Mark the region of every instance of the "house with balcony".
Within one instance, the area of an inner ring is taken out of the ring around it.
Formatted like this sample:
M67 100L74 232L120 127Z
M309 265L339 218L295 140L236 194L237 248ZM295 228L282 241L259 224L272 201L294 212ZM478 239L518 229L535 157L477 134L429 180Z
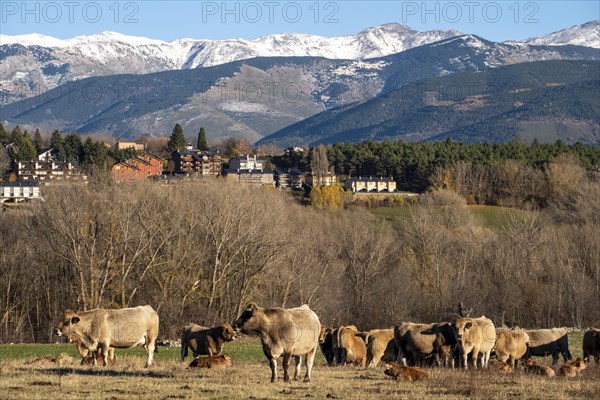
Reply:
M169 170L176 174L184 174L192 176L219 176L222 171L222 158L218 152L214 152L195 150L180 150L172 153L169 163Z
M17 201L37 199L42 199L40 187L38 182L31 181L29 182L0 182L0 202L11 201Z
M381 177L377 178L367 177L351 177L346 180L344 188L347 190L350 190L355 193L360 192L392 192L396 191L396 183L393 178L389 177Z

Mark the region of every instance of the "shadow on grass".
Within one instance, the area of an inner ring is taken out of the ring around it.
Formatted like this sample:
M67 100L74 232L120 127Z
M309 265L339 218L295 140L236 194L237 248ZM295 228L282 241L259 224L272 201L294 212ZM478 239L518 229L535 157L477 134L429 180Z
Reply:
M45 374L58 375L64 375L71 374L87 376L99 376L122 377L136 377L159 378L172 378L176 375L169 373L163 373L151 371L119 371L111 370L89 369L61 368L46 368L44 369L36 369L35 371Z

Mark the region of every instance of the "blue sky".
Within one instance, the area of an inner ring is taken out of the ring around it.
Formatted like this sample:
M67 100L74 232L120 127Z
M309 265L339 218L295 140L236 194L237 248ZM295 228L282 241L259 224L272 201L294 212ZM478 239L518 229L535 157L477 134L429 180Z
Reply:
M456 29L465 33L473 33L495 41L526 38L548 33L600 18L600 4L597 0L583 1L341 1L179 1L84 1L70 0L42 1L0 0L0 33L10 35L38 33L64 38L110 30L130 35L144 36L168 41L185 37L200 39L253 38L274 33L297 32L329 36L354 34L368 27L391 22L399 22L418 30L445 29Z

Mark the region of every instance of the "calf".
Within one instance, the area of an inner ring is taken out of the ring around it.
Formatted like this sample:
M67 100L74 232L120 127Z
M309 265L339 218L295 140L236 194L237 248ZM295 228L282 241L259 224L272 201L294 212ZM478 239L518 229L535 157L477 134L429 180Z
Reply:
M582 371L587 368L587 363L580 358L579 358L567 365L562 365L558 371L558 376L572 377L576 377Z
M232 364L232 360L230 356L226 354L221 355L213 356L201 356L196 358L189 364L189 368L212 368L214 369L230 367Z
M531 357L526 362L524 368L525 372L527 373L544 376L549 377L554 377L556 372L549 367L538 365L536 363Z
M421 380L427 380L429 377L428 373L424 370L420 368L404 366L392 362L385 364L384 374L391 377L396 380L416 381Z

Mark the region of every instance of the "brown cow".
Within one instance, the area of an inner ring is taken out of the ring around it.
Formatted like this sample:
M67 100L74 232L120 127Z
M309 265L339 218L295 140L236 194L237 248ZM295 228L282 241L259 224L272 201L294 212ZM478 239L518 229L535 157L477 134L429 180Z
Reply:
M334 356L335 361L337 364L341 364L342 360L342 355L343 353L339 343L338 344L339 334L340 328L345 326L343 326L337 328L332 331L332 349ZM347 328L352 329L358 332L357 326L353 325L349 325L344 327Z
M391 362L385 364L385 369L384 374L391 377L396 380L416 381L421 380L427 380L429 377L428 373L424 370L419 368L404 366Z
M69 342L74 343L79 353L82 358L81 361L81 365L87 364L88 365L93 365L94 355L90 352L84 346L76 335L69 335ZM114 351L114 348L110 347L108 351L108 357L109 365L114 364L116 359ZM103 358L100 358L99 363L104 366ZM97 359L97 353L96 356Z
M524 368L525 372L527 373L544 376L549 377L555 377L555 372L550 367L538 365L536 363L532 358L526 360Z
M548 355L552 355L552 365L556 365L559 358L559 354L562 354L565 364L572 358L568 346L568 336L565 328L554 328L552 329L548 329L526 330L530 340L530 349L529 354L525 357L536 356L544 357Z
M99 350L102 355L105 367L108 363L109 348L128 348L138 346L143 346L147 353L146 367L152 366L156 339L158 335L159 323L159 316L150 305L136 307L115 310L103 309L97 309L81 312L66 311L55 329L55 334L59 336L63 334L77 336L85 349L92 352ZM97 365L97 356L94 356L93 365Z
M367 351L365 342L362 338L358 336L359 333L353 329L341 326L338 330L338 344L340 348L340 364L344 365L348 362L356 365L360 365L364 368L366 365Z
M468 367L468 357L471 356L473 366L476 370L477 366L479 353L482 353L481 364L482 368L487 366L491 352L494 346L496 338L496 330L492 321L484 316L477 318L460 318L455 321L453 325L454 330L459 352L462 358L463 366L466 370Z
M587 363L580 358L578 358L567 365L562 365L558 371L558 376L572 377L576 377L582 371L587 368Z
M222 355L208 356L200 356L196 358L189 364L189 368L211 368L213 369L224 368L232 366L232 361L231 357L227 354Z
M290 380L288 370L290 359L293 356L296 366L294 380L299 378L301 362L301 356L305 355L306 369L305 382L310 381L314 358L318 347L318 343L321 327L318 316L306 305L290 309L277 308L267 309L259 307L254 303L250 303L233 324L235 328L246 334L259 336L262 343L263 351L269 362L272 374L270 382L275 382L277 378L277 359L283 355L284 382Z
M328 365L334 365L335 361L335 355L333 349L333 329L329 328L322 327L320 332L319 339L319 344L321 351L325 357Z
M507 362L512 368L516 367L518 362L527 352L529 344L529 336L525 331L518 329L513 330L505 328L498 328L497 333L496 342L494 348L497 359L502 362Z
M505 361L501 361L493 359L488 364L491 369L496 370L502 372L509 372L507 373L513 372L513 368L507 363Z
M220 326L211 328L205 328L195 324L190 323L184 327L182 332L181 345L181 361L184 361L188 354L188 348L191 349L194 359L200 355L213 356L219 355L222 351L225 343L235 340L236 334L230 323L226 323Z
M583 340L583 357L584 361L589 362L591 356L593 356L597 367L600 363L600 329L595 328L591 328L584 333Z
M396 361L398 351L394 339L394 332L393 327L389 329L376 329L369 331L366 339L367 347L367 367L376 367L380 361L389 362Z

